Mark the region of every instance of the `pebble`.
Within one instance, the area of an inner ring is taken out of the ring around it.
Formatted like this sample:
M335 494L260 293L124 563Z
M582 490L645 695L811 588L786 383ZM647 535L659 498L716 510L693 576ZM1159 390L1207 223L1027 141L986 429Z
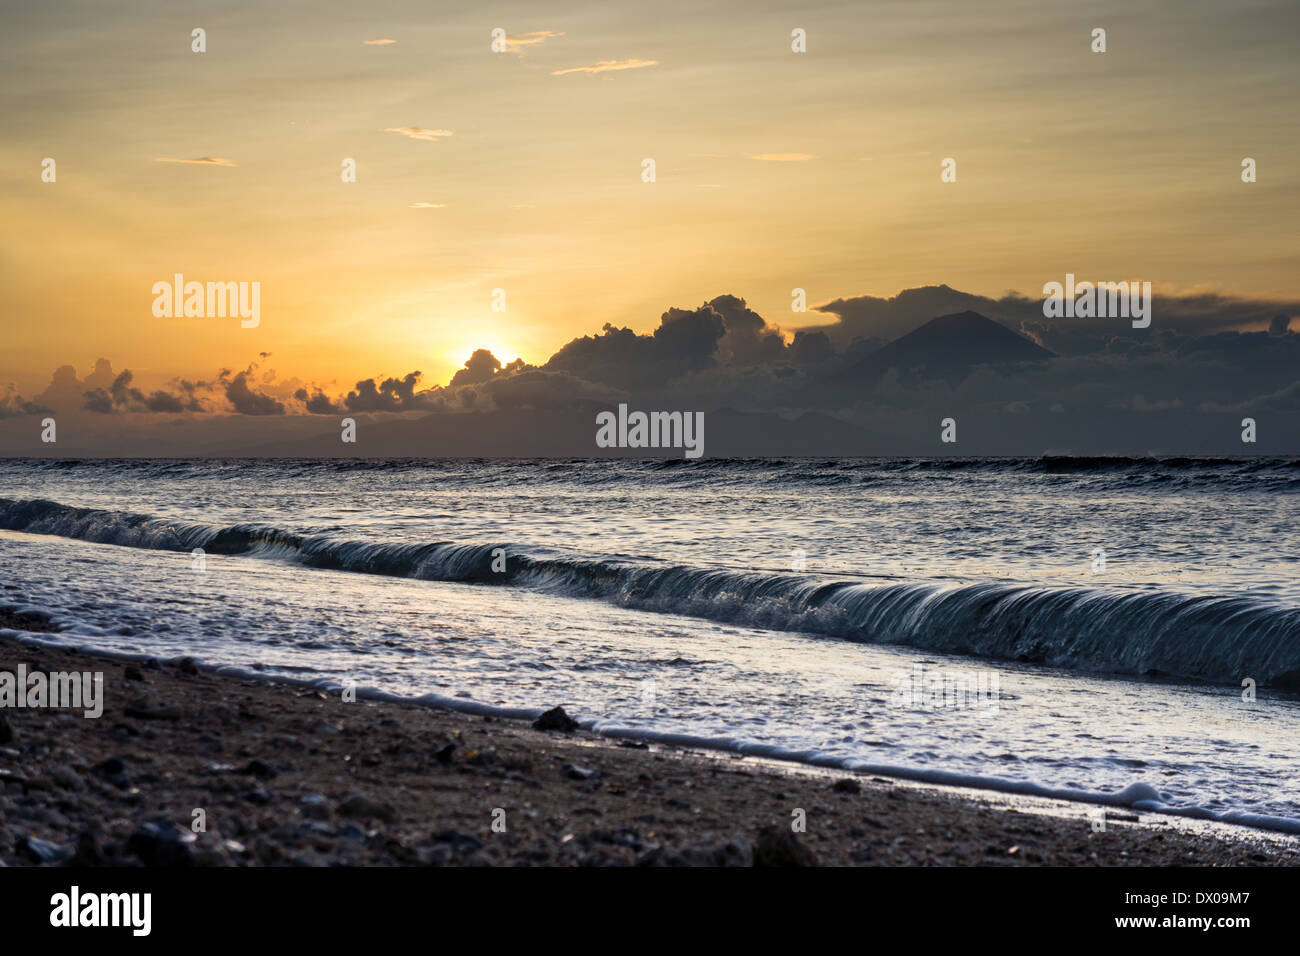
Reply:
M338 805L337 810L342 815L352 817L381 819L387 822L392 821L395 817L394 811L389 807L363 794L358 793L352 795Z
M541 714L531 725L536 729L546 731L554 730L566 732L572 732L578 728L578 723L568 716L562 707L557 706Z

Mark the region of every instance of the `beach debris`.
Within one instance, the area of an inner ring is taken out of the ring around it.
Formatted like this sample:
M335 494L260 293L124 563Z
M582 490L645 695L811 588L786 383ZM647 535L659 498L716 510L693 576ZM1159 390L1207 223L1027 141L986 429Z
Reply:
M552 730L571 732L578 728L578 723L568 716L562 707L558 706L544 712L531 724L536 729L547 731Z
M389 807L361 793L354 793L338 805L337 810L341 815L352 817L379 819L390 823L395 817L394 811Z
M815 854L797 839L792 832L777 826L769 826L760 831L754 848L753 863L754 867L802 867L819 865Z

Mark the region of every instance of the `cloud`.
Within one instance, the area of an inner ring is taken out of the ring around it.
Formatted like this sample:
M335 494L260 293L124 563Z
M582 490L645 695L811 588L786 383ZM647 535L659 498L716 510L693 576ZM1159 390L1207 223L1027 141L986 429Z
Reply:
M305 388L299 388L294 394L295 399L302 403L307 414L336 414L344 411L343 406L335 403L318 388L312 393Z
M198 384L177 380L173 383L177 391L157 390L147 394L132 386L135 374L128 368L117 374L107 386L95 387L94 383L105 372L111 372L111 364L101 358L96 367L96 373L80 384L84 387L91 386L82 392L82 409L101 414L115 414L127 412L178 413L203 411L204 405L197 395ZM56 384L61 373L62 369L55 372Z
M448 387L453 388L458 386L479 384L489 380L502 369L502 363L489 350L480 348L475 350L466 361L463 368L457 371L451 380Z
M548 39L566 36L563 32L559 32L548 30L541 30L514 36L506 36L506 48L508 52L523 54L527 47L542 44Z
M0 392L0 419L18 417L26 415L45 414L52 413L52 409L25 399L19 394L13 384L8 384Z
M1163 349L1160 337L1171 332L1181 336L1230 331L1282 329L1281 318L1300 314L1300 299L1254 298L1209 292L1182 293L1154 291L1151 328L1144 330L1133 329L1126 319L1049 319L1043 316L1042 297L1009 292L997 299L963 292L943 284L906 289L892 297L862 296L836 299L814 309L836 316L834 321L820 327L841 347L860 337L892 339L908 333L933 317L971 309L1029 337L1039 345L1061 355L1124 351L1130 348ZM1048 277L1044 281L1062 281L1063 276Z
M369 40L363 41L364 45L373 45L378 46L394 44L398 41L388 38L381 38L379 39Z
M557 76L576 73L596 74L606 72L636 69L654 66L660 63L656 60L629 59L620 61L601 61L591 65L569 68L553 71L552 75Z
M236 165L233 161L223 158L207 156L209 157L187 158L158 157L153 161L158 162L186 164L210 165L224 167L235 167Z
M440 138L452 136L454 131L439 129L428 129L416 127L404 126L400 127L386 128L382 131L397 133L416 140L437 142Z
M775 162L800 162L813 160L817 157L813 154L799 153L764 153L751 156L751 158L755 160Z
M346 408L354 412L392 411L403 411L424 404L422 399L417 400L415 388L422 376L421 371L413 371L401 379L388 378L378 383L374 378L357 382L354 390L349 392L344 401Z
M447 204L439 203L417 202L412 204L410 208L445 208Z
M218 375L218 382L236 414L254 416L283 415L287 413L285 404L273 396L256 390L247 382L258 367L255 362L244 370L232 375L229 369L223 369Z
M1155 324L1150 330L1102 328L1043 319L1040 302L1011 293L994 300L941 286L906 290L887 300L871 297L836 300L825 325L784 332L738 295L720 294L694 308L669 307L647 334L606 323L598 333L574 338L538 367L518 359L505 364L488 349L476 349L445 385L421 386L421 371L362 379L347 391L293 379L284 381L255 362L239 373L225 368L209 381L175 380L152 392L139 388L132 371L115 372L107 359L99 359L83 379L71 364L57 368L44 392L28 397L0 389L0 419L44 411L130 415L129 427L144 429L149 415L175 417L201 413L212 425L192 431L196 442L240 428L239 419L263 419L260 429L309 428L311 418L343 413L455 415L491 413L494 428L523 427L526 410L587 415L591 407L626 401L642 407L772 413L798 421L810 413L874 435L862 454L933 454L934 423L960 408L971 454L1033 454L1065 446L1081 454L1144 453L1153 448L1221 454L1241 452L1237 423L1244 414L1257 417L1272 454L1300 448L1300 334L1290 331L1291 303L1241 298L1187 296L1156 299ZM927 340L936 347L902 369L890 364L867 375L861 361L920 325L969 304L1006 328L1038 339L1058 354L1038 362L971 360L971 344L932 325ZM453 439L461 425L428 425Z

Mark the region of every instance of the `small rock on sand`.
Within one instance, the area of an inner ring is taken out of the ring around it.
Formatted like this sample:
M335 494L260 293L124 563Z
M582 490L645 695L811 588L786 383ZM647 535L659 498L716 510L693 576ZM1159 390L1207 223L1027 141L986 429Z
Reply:
M395 816L394 811L389 807L376 801L365 795L357 793L352 795L340 803L337 808L338 812L342 815L351 817L379 819L385 821L392 821Z
M562 707L558 706L542 713L531 725L536 729L545 731L554 730L570 732L578 728L578 723L568 716Z

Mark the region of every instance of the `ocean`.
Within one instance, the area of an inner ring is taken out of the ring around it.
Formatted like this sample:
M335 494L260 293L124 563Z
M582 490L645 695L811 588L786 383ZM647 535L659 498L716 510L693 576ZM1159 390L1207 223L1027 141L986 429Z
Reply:
M1300 832L1300 459L943 459L787 460L0 460L0 607L46 615L61 631L24 637L130 655L190 656L210 665L378 696L423 699L481 713L532 715L557 704L594 730L932 782L1073 799Z

